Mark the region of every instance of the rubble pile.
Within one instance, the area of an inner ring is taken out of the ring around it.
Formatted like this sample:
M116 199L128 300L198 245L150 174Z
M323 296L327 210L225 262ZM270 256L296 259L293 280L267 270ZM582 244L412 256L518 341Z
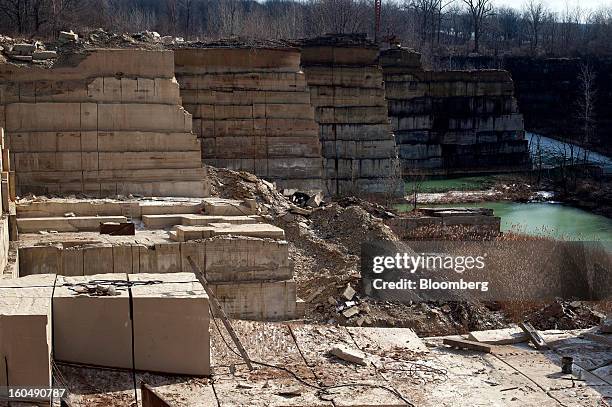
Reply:
M326 203L307 214L292 213L288 208L284 214L281 210L273 223L285 230L291 259L295 264L295 276L297 283L298 296L305 301L306 315L311 321L336 323L352 326L381 326L410 327L421 335L442 335L476 329L490 329L503 327L509 322L499 306L476 303L418 303L406 304L377 300L364 295L361 290L360 267L360 251L362 242L383 240L393 242L398 246L398 251L405 250L405 246L382 218L396 216L381 206L348 196L336 202Z
M540 307L526 317L526 320L538 329L542 330L555 329L567 330L588 328L600 324L605 318L605 313L596 310L597 304L579 301L569 301L558 299L554 302Z
M208 176L210 183L210 195L228 199L253 199L256 203L258 212L266 216L275 216L286 213L295 206L280 192L275 188L273 184L254 175L247 172L206 166Z
M71 30L59 32L56 39L44 41L27 38L13 38L0 35L0 60L19 65L34 65L47 68L59 63L72 60L74 55L101 48L131 48L153 50L161 50L176 47L185 43L184 39L179 37L163 36L153 31L145 31L134 33L116 33L107 31L101 28L76 33Z

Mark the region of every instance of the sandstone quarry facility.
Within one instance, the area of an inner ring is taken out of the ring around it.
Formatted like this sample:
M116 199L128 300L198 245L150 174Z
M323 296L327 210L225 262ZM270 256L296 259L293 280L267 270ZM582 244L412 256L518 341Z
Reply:
M92 47L80 45L77 34L63 33L65 45L34 59L38 44L14 43L0 62L0 204L0 387L63 387L69 392L52 400L24 400L32 405L102 406L328 406L333 407L477 405L486 400L498 404L595 406L611 392L610 373L599 366L609 354L608 332L551 330L540 333L553 346L545 350L529 345L531 335L514 325L504 329L423 339L404 323L374 326L383 309L403 316L389 301L372 310L357 284L361 242L383 239L398 245L436 229L435 238L487 239L501 235L501 219L487 208L424 208L417 214L400 214L377 202L403 200L404 182L413 176L522 171L531 167L523 121L515 99L512 80L506 71L431 71L424 68L419 53L397 46L383 50L364 35L329 35L293 41L220 41ZM426 314L424 320L470 314L471 310L447 303ZM569 348L581 378L553 376ZM323 315L316 321L304 318L309 311ZM325 200L333 210L324 212Z

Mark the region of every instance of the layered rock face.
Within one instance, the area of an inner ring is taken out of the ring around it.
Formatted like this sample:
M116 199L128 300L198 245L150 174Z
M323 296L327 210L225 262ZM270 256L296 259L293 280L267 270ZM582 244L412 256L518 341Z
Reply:
M185 196L198 197L207 195L206 173L201 163L199 142L192 132L192 117L181 106L178 84L174 78L173 52L169 51L153 51L130 49L105 49L84 52L59 61L51 68L0 64L0 127L5 126L19 194L30 192L38 194L79 193L102 197L120 194L138 194L148 196Z
M310 91L322 146L327 193L331 194L370 193L384 193L401 194L404 188L400 178L395 140L388 120L382 71L377 64L378 48L363 36L355 35L329 35L302 41L302 64Z
M524 137L523 117L519 112L515 98L512 80L506 71L491 70L485 71L427 71L422 68L419 54L406 49L397 48L383 51L380 60L384 73L389 114L399 148L403 174L443 174L502 171L525 169L529 166L528 144Z
M281 188L322 189L322 163L320 142L304 74L300 70L300 54L296 48L222 48L179 49L175 51L176 75L181 87L181 94L185 108L194 115L194 131L202 141L202 157L205 162L220 167L247 171L274 182Z

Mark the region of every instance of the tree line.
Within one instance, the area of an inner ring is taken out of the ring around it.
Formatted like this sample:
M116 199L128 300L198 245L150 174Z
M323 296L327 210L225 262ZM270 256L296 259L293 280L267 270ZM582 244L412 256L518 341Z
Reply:
M331 33L366 33L374 39L374 0L269 0L260 2L252 0L0 0L0 30L7 35L30 36L52 38L60 30L84 30L100 28L116 32L156 31L163 35L179 36L191 40L236 36L271 39L292 39ZM429 55L477 53L492 54L531 54L555 56L572 56L587 53L612 54L612 7L587 10L579 6L567 7L561 11L552 11L543 0L528 0L519 8L495 7L491 0L390 0L382 3L380 38L399 42Z

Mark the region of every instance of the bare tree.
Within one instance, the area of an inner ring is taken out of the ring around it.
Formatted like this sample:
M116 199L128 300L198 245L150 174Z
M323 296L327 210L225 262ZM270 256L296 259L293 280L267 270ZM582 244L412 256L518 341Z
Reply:
M486 19L493 14L493 9L492 0L462 0L467 7L471 18L474 40L474 46L473 50L475 53L479 53L480 41Z
M506 43L510 43L518 39L519 35L521 19L520 14L516 10L512 8L505 7L501 8L497 11L497 18L501 35L503 39Z
M364 0L313 0L311 3L311 22L313 25L314 34L333 33L346 33L367 32L370 25L371 18L370 5Z
M545 15L547 11L543 3L539 0L529 0L524 6L524 17L529 27L531 38L531 45L532 51L537 50L540 31L544 20Z
M225 37L239 35L242 33L243 24L245 21L245 15L243 6L241 1L237 0L220 0L215 3L215 11L210 20L214 27L211 27L218 36Z
M588 160L588 155L586 146L592 141L595 128L595 106L596 90L595 86L596 74L590 64L586 63L582 63L578 74L579 90L578 100L576 104L577 112L577 118L581 125L581 142L583 149L583 155L582 159L585 164Z

